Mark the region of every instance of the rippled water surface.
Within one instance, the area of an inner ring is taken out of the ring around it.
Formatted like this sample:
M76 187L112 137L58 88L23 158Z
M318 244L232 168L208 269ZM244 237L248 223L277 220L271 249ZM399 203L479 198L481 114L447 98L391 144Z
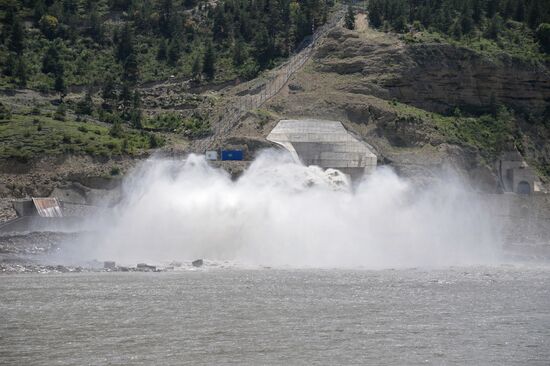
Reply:
M224 269L161 273L102 273L47 275L17 275L0 277L0 365L46 365L121 364L166 365L191 364L244 364L329 365L352 364L394 365L415 364L524 365L550 365L550 269L545 267L533 269L513 267L486 268L476 267L444 270L399 270L369 271L315 270L248 270Z

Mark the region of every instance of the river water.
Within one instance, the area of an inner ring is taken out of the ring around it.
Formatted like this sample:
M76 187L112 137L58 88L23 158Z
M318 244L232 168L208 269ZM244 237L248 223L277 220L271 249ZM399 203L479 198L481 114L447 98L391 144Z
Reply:
M259 365L272 364L305 365L319 364L330 365L415 365L419 364L502 365L550 365L550 266L497 266L493 267L470 267L424 270L420 269L371 271L365 270L202 269L165 273L104 273L8 275L0 277L0 365L178 365L183 364L204 365Z

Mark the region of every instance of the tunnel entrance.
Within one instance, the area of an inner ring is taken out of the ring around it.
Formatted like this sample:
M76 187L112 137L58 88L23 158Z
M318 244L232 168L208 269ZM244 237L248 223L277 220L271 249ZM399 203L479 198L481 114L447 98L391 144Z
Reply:
M525 181L520 181L518 184L517 189L517 193L520 194L529 195L531 192L531 188L529 183Z

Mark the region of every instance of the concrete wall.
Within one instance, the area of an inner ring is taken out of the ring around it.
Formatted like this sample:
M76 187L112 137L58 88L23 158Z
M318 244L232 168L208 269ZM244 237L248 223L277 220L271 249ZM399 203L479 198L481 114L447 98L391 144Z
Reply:
M72 217L53 218L36 216L25 216L0 224L0 235L25 233L34 232L46 232L50 231L55 232L79 232L87 229L83 225L84 221L82 218Z
M324 168L344 169L355 172L375 169L377 162L377 157L366 143L357 139L348 132L340 122L311 119L302 120L281 120L266 138L289 151L295 160L306 165L314 165Z
M523 195L512 193L504 193L506 194L479 195L479 198L483 200L487 204L490 209L492 214L499 219L502 224L503 232L506 243L539 244L550 245L550 195L540 194Z
M18 217L27 216L33 216L38 215L38 212L32 200L28 199L30 200L22 200L14 201L13 200L12 205L16 212Z
M501 158L497 161L497 170L499 174L503 191L508 192L512 192L526 194L532 194L534 191L535 175L531 168L527 164L519 153L515 152L509 152L503 154Z

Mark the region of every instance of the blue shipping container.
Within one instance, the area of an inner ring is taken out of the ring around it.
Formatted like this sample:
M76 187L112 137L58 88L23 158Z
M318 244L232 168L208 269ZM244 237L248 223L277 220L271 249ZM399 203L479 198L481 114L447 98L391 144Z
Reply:
M221 153L221 160L225 161L230 160L243 160L243 151L241 150L222 150Z

